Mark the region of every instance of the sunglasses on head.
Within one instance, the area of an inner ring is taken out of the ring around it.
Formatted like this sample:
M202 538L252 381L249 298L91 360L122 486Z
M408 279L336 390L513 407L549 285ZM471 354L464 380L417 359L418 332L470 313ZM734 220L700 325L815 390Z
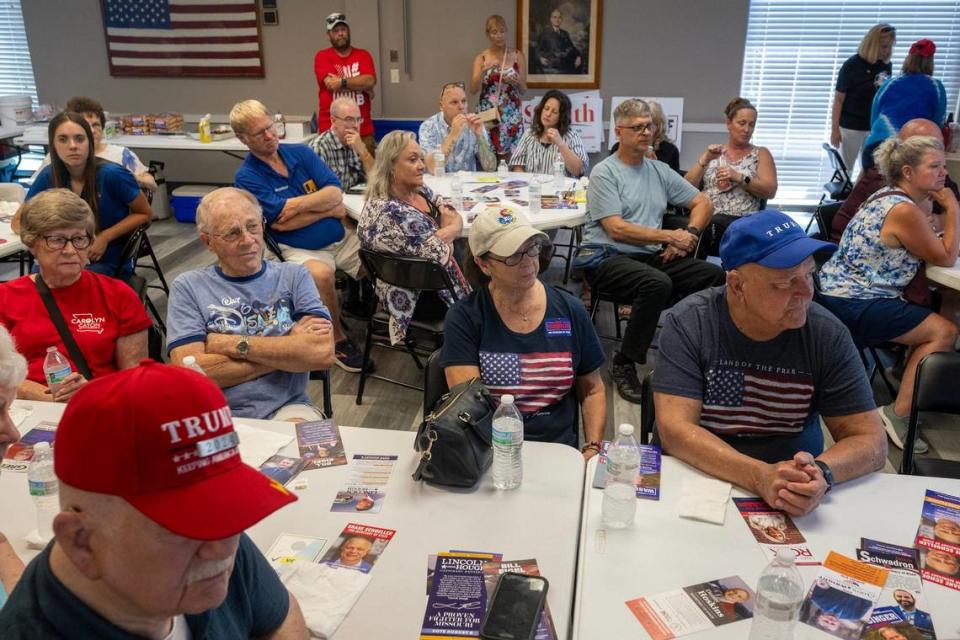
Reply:
M441 89L441 98L446 90L450 88L459 88L465 91L465 83L461 81L456 82L450 82L443 85Z

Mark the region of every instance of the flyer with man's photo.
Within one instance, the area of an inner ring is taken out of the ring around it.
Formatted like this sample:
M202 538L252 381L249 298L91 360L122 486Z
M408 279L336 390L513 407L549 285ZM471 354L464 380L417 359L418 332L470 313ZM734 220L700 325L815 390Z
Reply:
M799 618L801 622L833 636L847 640L855 640L861 636L884 587L889 573L888 569L864 563L831 551L824 562L819 574L812 584L801 606Z
M755 592L738 576L730 576L658 594L627 601L626 604L653 640L666 640L752 618L755 605ZM744 625L743 638L748 634L748 628Z
M924 580L960 591L960 498L932 490L927 490L923 503L920 522L914 544L920 550L921 575Z
M324 553L319 562L334 568L359 571L368 574L395 534L396 530L355 523L348 523L344 528L332 546Z
M919 550L865 538L861 538L861 546L857 550L857 559L868 564L887 568L889 572L884 588L870 616L864 638L871 638L870 631L876 631L875 635L882 636L880 629L891 627L901 632L905 629L912 629L911 633L901 633L901 635L931 640L936 638L933 622L923 594L923 587L920 572Z
M795 553L797 565L819 565L820 563L807 543L805 538L787 513L772 508L761 498L733 498L734 503L751 533L770 559L774 558L780 548L788 547Z
M295 425L296 435L300 456L304 461L303 471L343 465L347 463L344 447L337 425L332 419L300 422Z

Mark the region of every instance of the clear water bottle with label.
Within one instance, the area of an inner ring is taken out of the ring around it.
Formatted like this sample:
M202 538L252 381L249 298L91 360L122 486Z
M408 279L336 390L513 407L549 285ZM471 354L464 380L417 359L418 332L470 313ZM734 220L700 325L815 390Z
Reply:
M636 510L636 480L640 463L640 454L638 444L634 437L634 426L625 423L619 425L617 438L608 447L606 455L606 468L607 474L602 503L602 520L606 527L616 529L630 527L633 523Z
M505 159L501 159L498 164L497 171L498 175L502 177L507 176L509 172L509 168Z
M565 184L565 164L562 159L558 159L554 162L553 173L554 186L558 191L562 190Z
M54 396L62 385L64 380L72 373L72 368L69 361L58 350L57 346L51 346L47 350L43 366L44 373L48 387Z
M195 356L189 355L191 356L185 356L182 362L183 367L190 369L202 375L206 375L205 371L197 362Z
M285 139L286 135L286 122L285 118L282 113L275 113L274 121L274 125L277 137L280 139Z
M54 468L53 451L49 443L44 441L36 443L33 447L33 457L27 470L29 490L36 509L37 519L37 529L40 537L47 542L53 537L52 522L53 518L59 511L58 483Z
M800 607L804 598L804 587L802 579L795 565L795 554L790 548L782 548L760 576L756 592L756 604L749 636L749 640L790 640L793 636L793 629L798 619Z
M734 186L728 178L717 178L717 189L721 192L725 192L730 190ZM716 170L719 171L729 166L724 151L717 157L717 163Z
M531 177L529 184L529 210L531 214L540 214L541 206L542 186L540 181L536 175Z
M436 151L433 155L434 169L432 174L436 177L441 177L445 176L445 154L441 151Z
M451 206L459 212L463 210L463 182L458 172L451 175Z
M494 415L492 423L493 457L493 479L494 485L497 489L506 490L518 488L522 481L522 462L521 453L523 441L523 417L515 405L513 396L508 394L501 397L501 403Z

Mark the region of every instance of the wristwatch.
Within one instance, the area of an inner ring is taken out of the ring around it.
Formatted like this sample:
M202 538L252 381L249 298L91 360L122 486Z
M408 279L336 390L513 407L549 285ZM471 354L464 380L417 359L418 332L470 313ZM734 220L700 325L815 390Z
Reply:
M685 230L690 233L697 236L698 237L701 235L702 231L698 227L692 225L688 226L687 226Z
M249 343L248 339L245 335L237 342L236 347L237 352L240 358L246 360L249 352Z
M341 89L346 89L348 80L347 78L342 78L340 84Z
M814 460L815 464L820 468L823 474L825 480L827 484L827 489L825 493L829 493L833 487L834 483L834 479L832 471L828 465L824 462L820 460Z

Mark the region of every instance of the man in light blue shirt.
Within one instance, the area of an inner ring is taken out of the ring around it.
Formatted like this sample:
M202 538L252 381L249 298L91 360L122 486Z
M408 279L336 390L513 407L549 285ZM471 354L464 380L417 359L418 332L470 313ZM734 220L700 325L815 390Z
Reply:
M263 212L252 194L232 187L219 189L205 196L198 207L196 221L202 242L218 259L215 265L182 273L172 284L168 308L168 350L172 364L183 365L185 357L193 355L205 374L222 387L234 415L251 418L298 421L322 418L305 391L310 371L330 368L333 361L333 333L328 308L322 303L306 266L263 260Z
M419 131L419 143L426 156L427 169L432 173L434 169L434 154L439 151L445 155L445 172L468 171L478 171L478 166L485 171L494 171L497 166L497 159L492 149L487 132L477 114L467 113L467 99L462 83L448 83L441 89L440 104L441 111L422 122Z
M656 134L649 103L632 98L619 105L614 113L615 129L619 144L617 152L599 163L591 172L588 190L588 211L583 244L608 245L611 256L584 274L592 287L617 292L633 300L631 315L624 333L621 348L612 361L612 377L623 399L640 404L642 395L634 364L645 364L647 351L653 339L660 314L675 298L725 283L724 271L718 266L695 258L694 253L700 234L714 213L711 201L664 163L645 156ZM663 230L662 221L668 204L690 209L690 225L685 229Z

